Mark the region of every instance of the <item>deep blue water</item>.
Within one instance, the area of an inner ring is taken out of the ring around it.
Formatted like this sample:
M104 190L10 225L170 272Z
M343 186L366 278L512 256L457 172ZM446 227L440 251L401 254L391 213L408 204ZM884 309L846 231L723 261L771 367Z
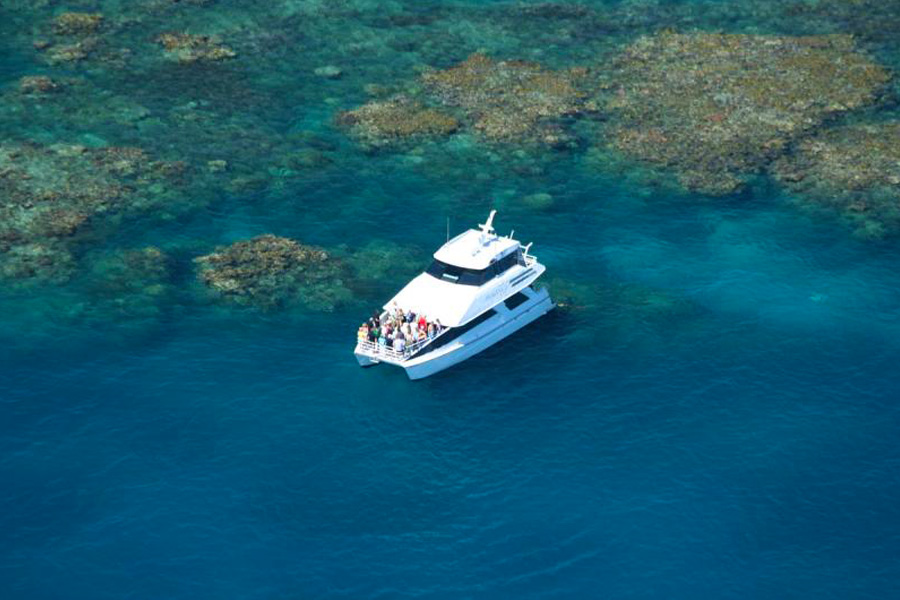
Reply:
M405 282L388 276L381 291L330 313L231 311L179 294L150 319L105 315L112 307L80 288L3 289L0 298L0 599L310 598L672 598L886 599L900 597L900 277L898 240L860 241L832 215L802 212L774 187L763 182L738 198L704 199L596 171L582 155L549 158L538 173L485 168L490 177L471 178L485 158L463 150L424 170L405 155L359 153L329 125L333 110L319 96L347 94L350 107L362 96L352 74L340 83L299 81L287 103L256 116L272 133L312 127L335 144L335 163L325 171L252 191L211 190L209 205L168 220L134 218L98 245L109 248L157 245L176 255L175 284L188 288L193 277L190 258L217 245L269 232L328 247L360 247L375 239L402 245L425 267L431 251L443 241L447 216L454 231L480 223L494 206L501 234L513 228L547 266L547 285L567 305L469 362L418 383L386 365L362 371L351 356L355 328L371 307ZM5 84L35 69L24 51L0 40L0 76ZM556 203L546 211L525 207L516 199L537 191L552 192ZM142 139L137 127L110 128L109 139ZM141 101L162 114L164 98L134 92Z
M611 305L582 318L577 307L561 310L458 368L415 384L387 366L361 371L352 359L350 342L358 313L338 312L286 324L276 316L221 319L199 312L174 316L162 330L137 342L85 347L83 331L57 341L56 349L30 349L6 358L0 379L3 407L0 579L10 598L286 597L581 597L892 598L900 572L900 448L897 443L897 249L835 239L839 230L827 225L783 226L784 209L760 204L732 209L681 208L657 197L655 207L612 196L604 210L562 211L518 226L551 270L588 281L604 277L676 290L691 300L693 309L659 319L634 307Z

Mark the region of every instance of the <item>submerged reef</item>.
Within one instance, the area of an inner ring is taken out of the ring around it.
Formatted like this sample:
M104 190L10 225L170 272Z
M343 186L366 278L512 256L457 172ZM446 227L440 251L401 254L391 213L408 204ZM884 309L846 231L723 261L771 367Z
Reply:
M78 274L66 278L65 285L48 285L39 289L29 286L4 284L0 302L3 311L16 314L17 318L0 322L0 335L6 342L25 348L45 347L58 341L61 335L71 335L74 330L89 336L93 349L99 344L133 343L135 335L156 335L171 324L172 313L183 306L179 301L183 298L175 282L176 269L172 257L156 246L131 248L107 248L88 251L78 262ZM8 263L0 254L0 267ZM40 270L46 274L46 266L41 266Z
M344 264L320 248L303 245L291 239L270 235L262 235L249 240L240 241L226 247L218 247L215 252L195 259L199 280L218 297L232 303L266 309L297 305L316 310L330 310L351 299L352 295L344 283L346 273Z
M19 92L28 95L36 95L45 94L59 90L60 86L54 80L47 76L23 76L19 82Z
M84 137L73 138L89 145L99 145L105 142L98 134L113 126L133 127L150 115L150 111L145 107L124 96L99 87L88 78L38 75L30 75L20 78L17 90L11 88L0 94L0 129L21 127L22 115L27 115L29 126L40 130L42 140L51 137L72 141L74 132L81 132ZM136 140L139 136L135 130L119 136Z
M405 140L448 135L459 129L459 122L453 116L441 111L426 107L420 102L399 94L391 99L370 102L354 110L342 112L337 117L336 122L350 132L352 136L364 144L372 146L384 146Z
M526 137L541 137L540 125L543 121L577 114L584 109L584 101L587 96L578 86L588 73L584 68L574 68L562 71L549 70L536 63L521 61L498 61L477 52L463 62L448 69L428 72L423 75L423 80L430 93L444 105L461 107L474 128L488 138L495 140L514 140Z
M65 63L78 62L86 59L95 50L97 43L96 38L89 38L89 39L70 44L48 46L48 51L46 55L47 62L52 65L57 65L61 63Z
M215 35L206 35L190 34L182 32L170 32L162 34L155 39L164 49L167 58L180 63L192 63L201 61L212 62L233 58L237 56L236 52L222 43L222 39Z
M74 237L103 216L118 215L128 211L155 208L167 201L166 186L161 184L178 178L184 170L184 165L153 160L139 148L115 147L92 149L77 145L25 145L0 145L0 260L3 264L1 276L61 280L73 264L69 247Z
M547 282L555 298L563 309L579 312L583 311L591 318L606 318L611 322L619 322L624 311L629 311L629 320L648 322L686 317L696 313L699 309L691 300L672 292L635 283L626 283L610 281L595 281L583 282L559 278L555 278Z
M461 63L443 70L429 70L422 75L423 88L416 88L417 97L401 94L386 100L374 100L356 109L338 114L336 122L349 130L352 135L365 144L386 145L402 139L445 136L465 127L476 131L482 138L495 142L536 142L554 146L565 146L572 140L559 126L559 120L585 112L587 95L578 85L587 77L587 70L582 68L554 71L532 62L496 60L477 52Z
M658 332L665 328L667 335L699 335L698 326L702 323L704 310L700 305L676 291L661 289L634 282L622 282L610 279L576 280L556 277L545 282L560 310L567 313L572 329L566 333L568 340L580 345L594 347L598 344L625 343L636 349L643 346L652 351L657 351L660 344L671 342L670 338L662 339Z
M864 40L893 46L895 52L898 39L897 32L900 28L900 17L896 0L798 0L783 4L781 16L797 23L812 23L815 28L837 28Z
M86 292L91 301L84 309L84 314L76 315L82 319L88 318L103 322L113 316L116 320L155 319L169 306L177 290L172 282L173 260L156 246L143 248L118 250L90 256L88 262L90 266L86 279Z
M900 232L900 122L892 121L874 124L856 124L824 130L818 135L802 141L791 154L784 156L773 165L773 172L778 180L800 194L803 199L819 204L836 208L856 225L858 234L864 237L879 237Z
M333 254L340 257L349 267L353 277L350 283L357 298L378 302L396 293L397 283L411 279L421 272L423 266L428 264L429 253L417 247L399 244L390 240L382 239L373 239L361 247L352 248L342 245L336 248Z
M43 27L43 35L35 41L33 45L36 50L46 51L45 60L52 65L77 62L87 59L101 44L101 39L98 34L104 24L104 15L96 13L66 12L59 15Z
M96 32L100 27L104 19L103 14L68 12L59 15L53 21L53 31L59 35L88 35Z
M13 244L0 240L0 280L15 281L22 283L51 283L55 284L67 282L76 268L76 260L63 244L53 240L42 242L28 242Z
M684 187L712 195L728 194L742 187L745 177L759 170L783 152L789 142L821 124L826 117L872 103L889 78L887 71L856 49L851 36L837 35L794 37L763 35L697 33L689 34L665 33L639 38L618 57L606 85L609 93L605 107L616 117L611 131L614 146L631 156L676 170Z

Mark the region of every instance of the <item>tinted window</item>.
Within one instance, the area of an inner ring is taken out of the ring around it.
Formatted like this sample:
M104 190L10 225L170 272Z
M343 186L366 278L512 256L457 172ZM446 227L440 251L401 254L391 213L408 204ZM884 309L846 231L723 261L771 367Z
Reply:
M513 310L522 304L528 301L529 299L524 293L519 292L508 298L503 302L509 310Z
M438 348L454 340L463 334L476 327L488 319L497 314L492 308L463 326L454 328L439 337L431 344L427 346L427 350Z
M465 285L479 286L493 277L493 274L490 268L479 271L467 269L463 269L463 272L459 279L458 283Z
M444 281L466 285L471 285L478 286L491 277L493 277L493 273L488 278L488 273L491 269L477 270L467 269L448 264L435 259L426 271L426 273Z
M518 260L517 253L511 253L493 263L485 269L481 270L468 269L448 264L435 259L425 272L441 280L464 285L479 286L516 265Z
M501 274L510 268L517 264L517 253L512 253L505 256L495 263L493 266L497 275Z
M443 262L435 259L432 264L427 268L426 273L440 279L452 282L453 283L457 283L462 273L463 269Z

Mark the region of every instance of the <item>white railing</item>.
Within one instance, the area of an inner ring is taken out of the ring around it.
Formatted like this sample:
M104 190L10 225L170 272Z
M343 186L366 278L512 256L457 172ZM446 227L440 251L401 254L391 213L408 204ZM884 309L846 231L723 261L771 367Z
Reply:
M407 345L400 351L396 350L391 346L386 344L382 345L376 341L373 342L367 339L358 339L356 349L356 351L381 360L388 360L396 362L401 362L410 357L451 329L446 327L432 337L420 340L412 344Z

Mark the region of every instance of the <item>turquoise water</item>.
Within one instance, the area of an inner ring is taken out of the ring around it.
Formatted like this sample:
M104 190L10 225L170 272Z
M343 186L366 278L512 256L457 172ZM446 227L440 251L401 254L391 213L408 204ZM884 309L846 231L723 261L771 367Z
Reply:
M333 125L334 114L367 101L363 85L415 78L415 65L450 66L477 49L562 66L606 55L636 35L666 26L805 33L864 26L843 14L786 20L775 3L590 3L608 25L571 37L581 20L522 20L511 4L277 2L262 8L253 3L73 2L32 5L15 1L0 9L0 82L5 91L0 127L7 140L141 146L158 157L188 163L189 180L163 207L102 222L70 247L76 269L65 283L7 281L0 294L0 589L4 598L324 598L328 597L893 598L900 580L900 446L897 442L900 339L900 247L895 239L861 240L832 212L802 210L788 193L763 177L743 194L713 200L647 177L642 164L597 168L589 124L580 124L581 145L573 152L488 146L467 133L410 150L366 152ZM416 383L392 368L359 369L351 353L356 324L426 263L450 224L454 232L481 222L493 206L499 232L513 230L547 266L546 284L564 307L461 366ZM192 260L213 247L270 232L351 256L374 242L386 251L378 280L355 287L355 300L330 312L239 309L212 300L199 289ZM108 46L134 49L128 70L98 61L50 67L31 48L35 28L64 9L94 10L139 20L105 35ZM151 39L161 30L221 31L239 59L186 69L161 61ZM116 252L150 245L170 257L160 294L117 282L107 265ZM83 81L54 99L16 112L18 78L38 72ZM885 63L895 55L897 41L869 32L864 44ZM347 71L338 81L313 77L312 68L336 63ZM320 153L312 169L285 158L300 151ZM222 158L230 165L222 177L206 172L205 161ZM553 195L551 206L528 205L521 198L539 192Z

